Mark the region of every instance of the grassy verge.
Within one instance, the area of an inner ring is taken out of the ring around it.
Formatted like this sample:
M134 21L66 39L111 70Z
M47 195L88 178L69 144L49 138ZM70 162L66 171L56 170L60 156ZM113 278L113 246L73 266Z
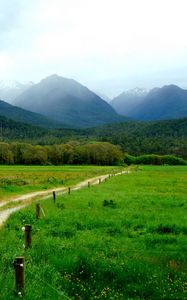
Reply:
M26 279L25 300L44 299L48 300L55 299L129 299L133 300L142 299L187 299L187 202L186 198L187 190L187 167L151 167L147 166L136 172L112 178L100 185L80 190L58 198L55 206L52 200L40 201L46 216L36 222L34 204L27 208L13 215L0 233L0 250L1 256L0 267L1 271L0 276L1 299L15 299L13 292L14 273L12 266L12 261L16 255L24 255L26 259ZM23 244L23 234L20 228L27 223L32 224L33 228L32 235L33 239L32 248L24 251Z
M69 166L64 166L0 166L0 201L8 198L6 197L12 197L34 191L49 189L54 187L58 187L62 186L71 185L81 181L87 178L96 176L112 172L123 169L123 167L97 166Z

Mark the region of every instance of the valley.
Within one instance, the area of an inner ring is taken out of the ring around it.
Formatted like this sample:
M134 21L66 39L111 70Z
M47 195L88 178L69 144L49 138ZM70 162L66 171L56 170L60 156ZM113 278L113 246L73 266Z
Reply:
M51 300L124 299L145 299L185 300L187 293L186 284L187 264L185 256L187 227L185 215L186 206L187 166L187 114L185 110L185 92L174 86L165 87L149 91L137 89L131 92L131 96L126 92L121 94L119 105L115 112L112 104L107 103L94 93L74 80L53 75L44 79L38 84L32 84L10 104L0 100L0 240L1 261L0 286L3 291L1 300L15 300L19 294L26 300L41 299ZM25 261L25 269L24 288L14 286L14 271L11 265L13 260L21 256ZM32 247L23 246L25 237L22 229L27 225L32 225ZM123 104L126 112L124 116L118 114ZM36 218L36 203L40 208L40 216ZM167 111L167 114L158 115L162 111ZM136 93L137 103L133 98Z
M187 66L186 62L187 38L186 34L187 22L187 0L148 1L116 0L38 0L31 1L19 0L8 1L0 0L0 217L0 300L187 300Z

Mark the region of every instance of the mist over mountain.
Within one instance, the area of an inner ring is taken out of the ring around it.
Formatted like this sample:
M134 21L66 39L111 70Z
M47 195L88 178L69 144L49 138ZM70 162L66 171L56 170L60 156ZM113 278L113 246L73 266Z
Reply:
M129 117L136 120L143 120L147 121L156 120L164 120L182 118L187 116L187 90L180 88L175 85L167 85L160 88L155 88L149 91L142 89L136 89L122 93L122 94L112 100L110 103L115 109L118 113Z
M149 91L142 88L135 88L124 92L109 102L109 98L93 92L73 79L69 79L56 75L52 75L40 81L37 85L30 82L26 84L22 84L17 81L0 81L0 94L7 96L3 100L12 101L15 105L27 110L27 114L19 111L15 113L16 109L5 107L1 102L1 110L3 106L3 111L2 115L12 118L18 121L26 122L37 125L51 127L62 127L83 128L96 126L109 123L122 122L128 118L136 120L163 120L187 117L187 90L180 88L175 85L167 85L160 88L155 88ZM31 112L39 114L39 116L31 115ZM14 100L15 95L19 95Z
M141 88L135 88L130 90L129 90L122 93L118 96L111 100L110 104L116 111L118 113L125 116L130 116L132 115L135 108L141 103L142 103L149 91L145 89Z
M34 85L15 99L14 104L30 111L42 114L55 120L66 124L73 127L89 127L102 124L122 121L125 119L118 115L112 107L97 95L79 83L74 80L61 77L57 75L52 75L42 80L40 83Z
M33 82L28 82L22 83L15 80L0 80L0 98L9 103L12 103L15 99L17 97L20 95L27 89L33 85Z
M135 108L133 112L131 112L131 117L135 119L142 120L160 120L175 119L182 118L187 116L187 90L182 89L175 85L170 85L160 88L156 88L151 90L147 95L143 101Z
M111 101L111 98L110 98L106 95L98 91L94 91L94 93L100 97L102 99L108 103L112 102Z
M51 128L56 128L63 127L64 125L54 121L42 115L23 109L19 107L14 106L5 102L1 100L0 101L0 116L5 116L3 117L9 118L15 121L22 122L34 125Z

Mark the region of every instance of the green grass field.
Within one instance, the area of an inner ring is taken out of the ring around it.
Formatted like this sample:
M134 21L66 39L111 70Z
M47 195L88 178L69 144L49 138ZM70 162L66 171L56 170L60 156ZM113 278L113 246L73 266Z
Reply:
M59 197L55 206L52 199L40 202L46 215L38 221L35 220L35 208L34 204L23 210L14 214L7 222L0 233L0 251L1 255L0 266L0 299L5 300L17 299L13 294L14 284L14 271L12 265L15 256L24 255L26 262L25 278L26 284L24 300L30 300L43 299L47 300L60 299L112 299L128 300L149 299L177 299L182 300L187 299L187 167L171 167L167 166L155 167L146 166L129 174L113 177L100 185L87 188ZM21 229L26 224L32 224L32 248L25 250L23 246L23 233Z
M34 191L42 190L51 188L55 187L71 185L81 181L87 178L97 176L108 173L112 173L117 171L123 169L122 167L98 166L67 166L69 165L61 166L4 166L0 165L0 201L12 197L26 193Z

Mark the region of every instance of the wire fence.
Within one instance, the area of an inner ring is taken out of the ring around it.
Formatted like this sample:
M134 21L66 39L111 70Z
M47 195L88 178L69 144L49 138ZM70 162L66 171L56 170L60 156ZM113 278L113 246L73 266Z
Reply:
M65 251L74 251L78 245L79 250L101 251L105 252L108 251L115 252L116 256L120 255L123 250L123 258L130 259L133 253L138 259L145 257L147 253L148 254L153 256L159 254L160 256L167 257L168 254L173 253L179 254L179 253L184 255L184 249L166 249L167 245L162 249L153 249L152 245L150 250L149 247L142 247L142 249L130 249L126 245L118 244L110 246L109 243L110 241L104 245L94 245L88 244L84 245L83 243L81 244L72 243L72 245L66 245L65 242L70 239L62 238L62 242L58 243L56 241L56 237L54 237L54 244L50 247L61 247ZM25 271L29 274L39 282L48 287L53 291L60 297L66 300L72 300L64 292L59 290L48 282L44 280L35 272L31 271L30 267ZM24 240L24 233L22 233L19 238L18 243L16 247L16 250L13 256L13 260L25 249ZM41 211L44 218L46 218L46 214L42 206L40 204ZM39 271L39 268L35 265L33 267ZM25 251L25 256L27 260L27 255ZM11 232L16 230L10 229ZM3 241L2 237L0 237L1 241ZM8 240L5 237L4 240ZM76 209L79 211L81 209ZM33 247L35 244L33 242ZM58 239L61 237L57 237ZM180 256L178 259L180 260ZM0 254L3 255L3 253ZM36 232L35 235L36 237Z
M29 269L27 269L27 271L32 277L37 279L37 281L42 283L46 286L48 287L55 292L60 296L63 297L64 300L71 300L71 298L70 298L62 291L60 291L46 281L42 279L42 278L37 275L38 274L33 272ZM37 266L34 267L37 268ZM38 269L39 271L39 268Z

